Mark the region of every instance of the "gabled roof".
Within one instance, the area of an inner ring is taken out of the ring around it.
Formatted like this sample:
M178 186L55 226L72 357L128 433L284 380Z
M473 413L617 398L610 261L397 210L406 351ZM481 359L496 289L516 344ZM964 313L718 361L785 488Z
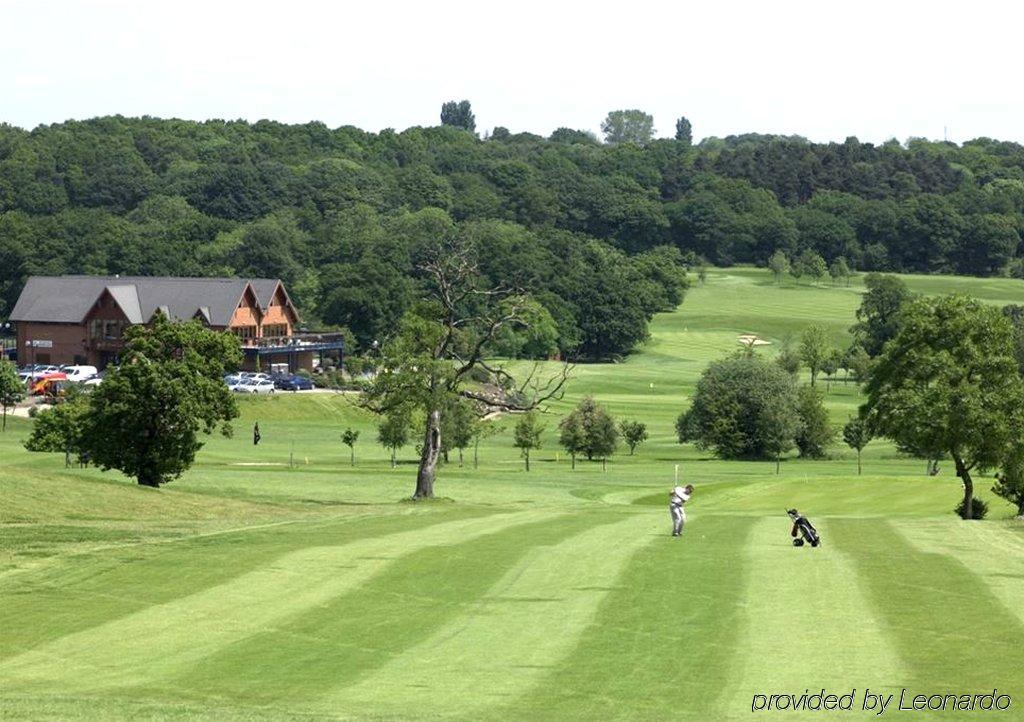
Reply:
M148 322L158 309L172 320L188 320L200 313L212 326L227 326L247 287L252 289L261 307L269 306L270 298L260 294L272 294L281 281L274 279L152 277L59 276L55 277L32 276L28 280L10 316L12 321L81 323L102 293L108 291L132 323Z

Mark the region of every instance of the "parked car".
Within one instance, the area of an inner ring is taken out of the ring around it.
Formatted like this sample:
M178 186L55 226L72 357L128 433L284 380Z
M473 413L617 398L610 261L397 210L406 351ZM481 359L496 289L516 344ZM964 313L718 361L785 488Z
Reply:
M246 389L249 393L256 394L271 394L275 392L275 387L273 382L268 379L253 379L246 385Z
M223 379L226 385L230 388L235 385L241 382L245 378L237 373L231 373L223 375Z
M61 367L61 371L66 374L69 381L76 382L83 382L95 376L98 372L96 366L86 365L80 365L72 366L71 365Z
M245 390L241 387L247 386L252 380L247 377L239 375L234 377L229 381L227 381L229 390L234 391L240 391Z
M96 386L100 385L103 381L105 376L106 370L99 372L93 376L82 382L84 386Z
M304 390L311 390L315 388L314 383L309 379L299 375L280 375L275 378L274 383L275 387L279 390L295 391Z
M242 381L231 388L233 392L256 394L267 394L274 393L275 389L273 382L267 379L254 379L250 378Z
M60 371L60 367L53 365L44 365L36 364L22 367L18 372L19 377L23 382L27 383L41 378L47 374L55 373Z

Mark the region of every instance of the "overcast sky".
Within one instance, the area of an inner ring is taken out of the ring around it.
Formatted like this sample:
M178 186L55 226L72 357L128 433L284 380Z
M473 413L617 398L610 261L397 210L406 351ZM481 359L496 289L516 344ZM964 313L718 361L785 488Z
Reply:
M481 134L497 125L547 135L559 125L596 131L610 109L638 107L654 115L657 135L670 136L679 114L690 118L696 138L748 132L799 134L818 141L841 140L850 135L872 142L920 136L961 142L979 135L1024 142L1024 56L1021 45L1024 10L1019 0L942 2L874 1L649 2L645 0L612 3L511 0L507 2L367 2L134 0L82 1L0 0L0 121L24 127L111 114L189 118L268 118L294 124L318 119L331 127L350 124L369 130L437 124L444 99L470 99Z

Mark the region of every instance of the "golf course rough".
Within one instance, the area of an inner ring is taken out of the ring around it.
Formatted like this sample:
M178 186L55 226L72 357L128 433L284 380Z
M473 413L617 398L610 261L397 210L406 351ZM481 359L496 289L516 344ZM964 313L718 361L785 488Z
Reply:
M470 462L442 466L435 502L410 504L416 451L405 447L392 471L389 452L373 444L376 420L342 395L302 394L242 400L239 427L259 421L264 440L256 450L242 438L210 437L191 471L163 489L144 489L97 469L64 469L62 455L30 454L21 447L31 422L15 418L0 439L0 719L308 720L355 719L559 720L1024 719L1024 527L983 483L977 487L992 509L986 522L962 522L951 513L961 489L948 463L930 478L924 464L877 440L864 449L864 475L857 476L854 452L837 444L826 461L785 459L777 476L772 462L722 462L676 440L673 424L707 363L735 350L739 333L756 333L773 343L760 353L772 354L783 336L816 322L842 342L858 302L858 287L776 287L765 270L713 270L678 311L657 317L644 350L620 364L581 366L565 398L544 419L548 429L527 473L507 430L481 443L478 470ZM651 438L632 455L571 467L555 443L557 420L588 392L617 416L646 422ZM1020 282L907 276L911 289L928 293L964 291L996 304L1024 302ZM1013 700L1007 711L898 710L904 696L1002 694ZM819 695L855 695L851 710L755 710L756 695ZM671 539L667 497L678 463L681 479L696 486L682 539ZM823 536L821 548L793 548L785 510L793 505L808 515ZM842 425L862 400L854 384L839 379L825 398L831 421ZM354 469L339 434L348 426L361 431ZM863 708L865 690L894 698L884 713Z

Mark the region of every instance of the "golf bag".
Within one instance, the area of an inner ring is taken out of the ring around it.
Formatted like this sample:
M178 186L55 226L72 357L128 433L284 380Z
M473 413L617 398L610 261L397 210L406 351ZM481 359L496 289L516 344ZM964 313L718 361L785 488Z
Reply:
M796 509L791 509L786 512L794 523L791 532L791 537L793 537L793 545L799 547L808 542L812 547L816 547L820 545L820 537L814 526L804 517L798 513Z

